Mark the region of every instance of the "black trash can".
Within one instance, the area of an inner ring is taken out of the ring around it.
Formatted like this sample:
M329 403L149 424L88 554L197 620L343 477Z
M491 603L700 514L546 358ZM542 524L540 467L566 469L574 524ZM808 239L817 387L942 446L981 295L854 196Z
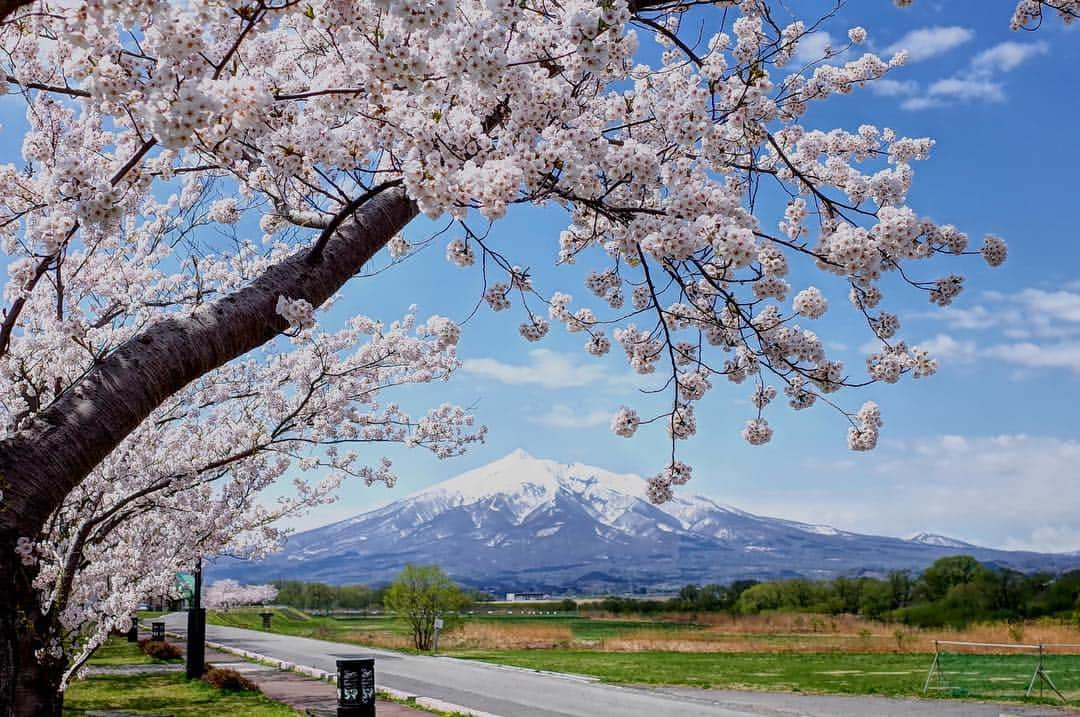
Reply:
M376 712L375 701L375 677L374 658L355 658L349 659L337 660L338 684L338 704L337 713L338 717L375 717Z
M165 641L165 622L161 621L154 621L152 624L152 632L151 639L155 641Z
M131 626L127 633L127 641L131 643L138 642L138 629L139 625L137 616L133 616L132 619Z
M271 620L273 613L269 611L265 611L260 614L262 621L262 628L266 630L271 630Z

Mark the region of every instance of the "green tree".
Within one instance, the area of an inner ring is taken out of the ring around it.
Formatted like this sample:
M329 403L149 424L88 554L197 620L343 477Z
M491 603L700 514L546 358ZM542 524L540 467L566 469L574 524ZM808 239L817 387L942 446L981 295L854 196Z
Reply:
M914 583L909 570L894 570L889 573L887 579L891 594L891 608L895 609L907 606L911 601L914 588Z
M863 587L859 599L859 612L865 617L873 619L881 618L887 612L896 607L893 603L893 591L889 582L872 580L866 582Z
M974 582L985 569L976 559L970 556L961 555L940 558L925 570L919 581L919 589L925 599L931 602L943 599L954 586Z
M391 585L384 596L384 604L387 609L406 619L412 629L416 650L431 650L433 643L436 618L449 616L470 602L459 586L437 565L419 566L409 563Z
M313 610L321 610L328 613L334 602L334 588L328 584L322 583L309 583L306 588L305 595L305 608Z

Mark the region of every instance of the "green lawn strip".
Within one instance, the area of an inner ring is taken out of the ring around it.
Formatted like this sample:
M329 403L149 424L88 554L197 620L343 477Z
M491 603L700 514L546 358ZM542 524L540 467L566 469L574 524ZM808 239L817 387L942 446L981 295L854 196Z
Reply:
M85 711L110 709L172 714L178 717L219 717L226 714L243 715L247 717L296 717L299 713L256 692L230 691L219 690L201 681L187 681L182 673L145 675L98 675L72 683L65 694L64 715L82 715Z
M857 653L696 653L646 652L624 653L566 650L512 650L508 651L457 651L452 656L537 669L596 676L606 682L625 684L678 685L705 688L728 688L823 693L920 697L931 657L921 654ZM1035 664L1030 656L952 656L946 657L946 690L931 691L931 695L1003 700L1021 700ZM1080 656L1060 656L1047 666L1058 687L1074 702L1080 699Z
M95 651L88 664L92 666L107 666L153 664L162 664L162 661L156 660L145 654L139 647L137 643L128 643L125 638L113 637Z
M409 634L409 628L404 620L385 616L377 617L305 615L292 610L271 609L271 632L295 636L337 641L364 643L367 632L388 632L398 634ZM218 611L208 612L208 620L210 624L262 631L261 609L234 609L226 612Z

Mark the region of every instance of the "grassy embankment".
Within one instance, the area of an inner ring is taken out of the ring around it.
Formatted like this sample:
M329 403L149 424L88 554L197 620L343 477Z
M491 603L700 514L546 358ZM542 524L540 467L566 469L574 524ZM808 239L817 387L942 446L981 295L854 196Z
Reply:
M114 675L95 675L72 683L65 696L64 715L72 717L83 715L87 710L102 710L109 709L172 714L178 717L219 717L226 714L244 715L248 717L296 717L299 713L258 693L219 690L201 681L187 681L181 671L162 674ZM99 649L90 662L90 666L112 666L149 664L158 662L147 656L134 644L128 643L122 638L114 638Z

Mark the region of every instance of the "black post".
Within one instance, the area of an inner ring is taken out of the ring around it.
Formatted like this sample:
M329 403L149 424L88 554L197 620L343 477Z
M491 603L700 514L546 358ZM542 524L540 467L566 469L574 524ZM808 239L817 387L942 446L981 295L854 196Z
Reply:
M337 717L376 717L375 699L375 678L374 657L353 659L337 660L338 698Z
M131 627L127 633L127 641L131 643L138 642L138 616L133 614Z
M194 572L194 592L191 605L188 611L186 668L186 679L200 679L204 673L205 661L206 616L205 609L201 607L202 574L201 557L196 564Z
M154 621L151 623L152 631L151 639L154 641L165 641L165 622L161 621Z

